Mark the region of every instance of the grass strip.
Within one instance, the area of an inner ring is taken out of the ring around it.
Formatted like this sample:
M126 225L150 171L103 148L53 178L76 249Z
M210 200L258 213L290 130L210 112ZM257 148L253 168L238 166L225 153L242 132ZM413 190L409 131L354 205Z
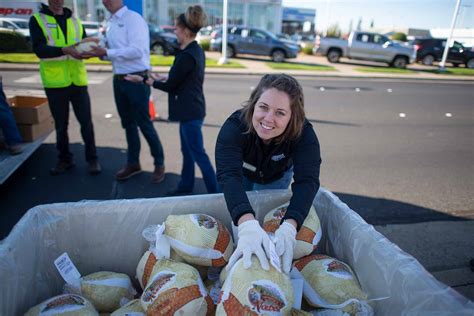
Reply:
M13 63L22 63L35 64L39 63L39 58L35 54L31 53L4 53L0 55L0 62ZM150 55L150 61L152 66L171 66L174 60L174 56L166 56ZM226 64L220 66L215 59L206 59L206 66L216 68L218 67L223 68L246 68L242 65L234 61L230 61ZM98 58L92 58L85 60L85 64L90 64L105 65L110 64L110 62L101 60Z
M298 63L290 63L284 62L286 63L267 62L266 65L271 68L273 69L280 70L298 70L319 71L336 71L335 67L330 66L320 65L302 64Z
M362 72L377 73L385 73L404 74L416 74L417 72L413 70L407 69L403 69L388 67L358 67L353 69L356 71Z

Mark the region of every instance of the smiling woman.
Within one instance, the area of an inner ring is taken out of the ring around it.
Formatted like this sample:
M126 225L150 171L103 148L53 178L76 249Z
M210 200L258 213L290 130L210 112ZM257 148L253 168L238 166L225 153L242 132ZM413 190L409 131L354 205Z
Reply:
M256 253L263 268L269 265L264 255L264 248L267 256L268 238L255 219L253 210L244 191L268 189L287 189L293 177L294 181L292 187L293 195L282 224L275 234L282 244L276 244L277 253L283 258L283 270L289 273L296 233L307 215L312 202L319 188L320 153L319 142L311 124L305 118L303 93L301 85L292 76L281 74L264 76L242 109L235 112L226 120L219 134L216 145L216 159L217 177L223 193L234 224L239 226L239 242L235 255L250 259L250 254ZM229 267L236 259L231 257L229 261Z

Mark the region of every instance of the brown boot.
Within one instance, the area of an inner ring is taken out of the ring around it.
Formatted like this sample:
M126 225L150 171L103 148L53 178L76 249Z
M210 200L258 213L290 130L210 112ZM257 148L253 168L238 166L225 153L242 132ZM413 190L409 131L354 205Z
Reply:
M159 166L161 167L155 167L155 169L154 171L151 179L152 183L160 183L164 180L165 176L165 170L164 166Z
M71 169L76 166L75 165L73 161L58 161L58 163L54 167L50 169L50 174L54 176L57 175L64 174L67 170Z
M123 169L119 170L116 174L116 180L121 181L125 180L141 172L142 170L139 164L135 165L131 165L127 164Z

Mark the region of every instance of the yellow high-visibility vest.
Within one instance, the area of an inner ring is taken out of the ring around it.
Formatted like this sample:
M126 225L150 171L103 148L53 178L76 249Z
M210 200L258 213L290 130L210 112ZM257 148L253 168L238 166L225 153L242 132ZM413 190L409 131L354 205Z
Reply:
M40 59L40 73L44 88L61 88L69 86L73 84L77 86L87 86L87 72L83 61L74 58L68 55L52 58L44 58ZM81 41L83 32L83 27L79 19L72 17L67 19L67 41L60 27L57 23L55 17L40 13L36 13L34 16L42 30L49 46L64 47L72 45Z

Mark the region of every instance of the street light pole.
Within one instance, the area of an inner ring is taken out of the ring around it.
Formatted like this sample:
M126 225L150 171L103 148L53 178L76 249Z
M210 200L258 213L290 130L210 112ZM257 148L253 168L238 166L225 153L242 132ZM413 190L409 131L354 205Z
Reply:
M75 18L77 19L79 16L78 11L77 0L73 0L73 11L74 11L73 13Z
M225 64L228 62L227 59L227 12L228 2L227 0L223 0L223 14L222 35L222 39L221 43L222 47L222 51L221 56L218 62L218 64Z
M439 65L439 70L441 71L445 71L445 65L449 49L450 44L452 39L454 29L456 22L461 0L457 0L456 6L455 9L453 16L450 32L449 36L446 42L443 54L442 59Z

